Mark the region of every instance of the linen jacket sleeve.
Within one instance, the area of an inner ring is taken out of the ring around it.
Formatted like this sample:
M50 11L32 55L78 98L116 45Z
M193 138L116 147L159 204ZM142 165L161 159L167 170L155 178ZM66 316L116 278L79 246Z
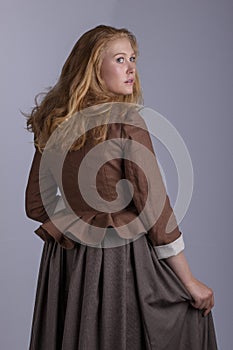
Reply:
M48 205L46 205L47 210L45 208L42 198L40 184L40 163L42 155L37 148L36 148L32 162L31 168L29 174L28 181L25 194L25 208L27 216L32 219L36 221L44 223L49 217L49 213L48 211L53 212L56 206L58 200L57 191L57 186L52 176L49 171L48 171L42 175L46 179L45 183L47 184L45 191L46 196Z
M138 212L141 216L141 219L146 227L148 227L148 235L154 249L159 259L161 259L176 255L184 249L184 244L183 235L180 231L168 196L166 190L159 168L148 129L144 120L138 113L134 111L128 115L126 120L122 127L122 138L127 141L124 145L124 166L125 178L130 182L133 187L133 200Z
M42 155L36 147L32 162L25 193L25 207L26 215L30 218L34 220L39 222L44 223L50 220L49 216L55 213L60 210L61 202L61 197L57 193L58 187L49 169L47 168L40 169ZM35 232L45 241L51 239L48 233L40 227ZM40 181L44 182L43 183L42 189L40 185Z

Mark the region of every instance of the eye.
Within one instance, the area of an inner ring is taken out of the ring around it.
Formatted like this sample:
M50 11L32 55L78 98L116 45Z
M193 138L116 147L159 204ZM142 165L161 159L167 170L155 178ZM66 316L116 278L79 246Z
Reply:
M119 63L123 63L124 61L124 57L120 57L115 60Z
M136 60L136 58L137 57L134 56L130 57L130 61L133 62L137 61Z

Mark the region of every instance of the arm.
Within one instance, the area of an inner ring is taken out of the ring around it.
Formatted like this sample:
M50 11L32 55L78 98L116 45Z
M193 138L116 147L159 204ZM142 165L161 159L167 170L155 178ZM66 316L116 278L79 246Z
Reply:
M122 139L128 139L124 143L124 165L125 177L132 185L134 190L133 195L133 201L143 223L148 232L149 239L150 239L159 259L165 258L177 254L184 249L184 243L182 235L180 231L165 188L154 151L149 132L143 119L136 111L127 115L126 123L131 123L122 125Z
M63 211L65 207L62 197L57 194L58 187L56 182L46 163L43 162L44 164L43 168L40 167L42 154L36 149L32 163L25 195L25 208L27 216L32 219L43 223L35 231L36 234L45 241L50 241L52 236L62 247L69 249L73 248L73 242L63 234L63 230L58 229L62 227L66 228L70 223L74 221L74 218L64 215ZM54 217L56 212L58 215L55 221ZM58 221L58 227L55 225Z
M49 215L53 213L56 207L58 201L60 197L57 194L57 185L52 175L48 169L40 169L40 165L42 154L36 148L34 155L30 171L27 185L25 195L25 208L27 216L32 219L43 223L49 219ZM43 191L43 201L42 199L41 190ZM44 184L41 188L40 183Z
M148 131L139 128L143 126L146 130L146 126L143 120L135 114L135 118L131 119L135 125L123 126L123 135L129 139L139 142L145 146L151 151L154 157L153 161L154 167L148 163L142 169L147 172L149 168L150 175L148 178L148 184L142 170L132 162L128 160L124 160L126 178L130 181L134 188L133 200L139 213L143 210L148 191L152 191L152 195L148 209L148 217L144 216L143 219L146 225L150 220L150 216L157 215L156 210L157 205L163 196L165 196L165 202L161 213L156 222L149 230L148 234L159 260L163 258L184 284L193 298L191 305L196 308L201 309L205 309L204 316L209 313L214 304L213 291L193 276L191 272L187 261L183 252L184 248L184 244L182 235L176 222L172 208L162 180L150 137ZM137 163L138 158L137 149L133 151L128 147L126 154ZM166 233L166 227L170 217L172 218L172 222L173 229L170 233ZM159 189L156 192L155 188Z

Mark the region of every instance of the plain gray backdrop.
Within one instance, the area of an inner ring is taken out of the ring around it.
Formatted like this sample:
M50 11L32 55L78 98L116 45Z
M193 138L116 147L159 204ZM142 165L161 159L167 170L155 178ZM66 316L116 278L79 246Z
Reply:
M233 52L232 42L233 28L233 0L149 0L79 0L58 1L52 0L0 0L1 66L1 197L0 278L1 293L0 302L0 349L5 350L26 350L28 346L39 264L43 243L33 232L38 224L26 218L24 210L24 193L33 154L32 134L25 131L25 121L19 110L29 112L34 104L34 96L56 82L62 67L76 40L87 30L101 23L130 29L137 35L140 51L139 68L144 94L145 105L154 109L167 118L177 129L182 136L190 153L194 171L194 187L192 199L188 211L180 225L185 237L187 257L194 275L213 289L215 293L215 305L213 313L220 350L232 350L231 334L233 321L232 288L232 234L233 214L232 185L233 171L232 162ZM177 176L174 165L164 147L154 140L155 150L164 169L171 202L175 201L177 189Z

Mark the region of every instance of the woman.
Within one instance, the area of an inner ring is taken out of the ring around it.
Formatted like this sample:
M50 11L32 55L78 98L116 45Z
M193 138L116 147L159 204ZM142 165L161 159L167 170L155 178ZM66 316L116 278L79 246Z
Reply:
M138 50L135 36L127 30L100 25L84 34L76 43L64 65L58 82L32 111L27 121L27 128L34 133L35 153L26 190L26 214L32 219L41 222L41 226L35 231L44 241L38 281L30 344L30 350L126 349L181 350L213 350L217 348L211 310L214 304L213 291L193 276L185 259L183 236L179 230L159 171L150 137L145 124L140 116L141 91L136 65ZM123 188L117 187L121 179L128 179L133 187L133 196L128 182ZM170 217L172 226L168 235L165 231ZM101 158L102 163L97 173L96 168ZM109 123L110 118L115 117L115 123ZM94 197L93 206L87 203ZM88 161L82 162L85 156L89 156ZM99 122L97 116L105 117ZM96 180L91 176L96 171ZM56 193L59 187L61 197ZM137 164L142 164L143 172ZM153 173L149 177L147 171Z

